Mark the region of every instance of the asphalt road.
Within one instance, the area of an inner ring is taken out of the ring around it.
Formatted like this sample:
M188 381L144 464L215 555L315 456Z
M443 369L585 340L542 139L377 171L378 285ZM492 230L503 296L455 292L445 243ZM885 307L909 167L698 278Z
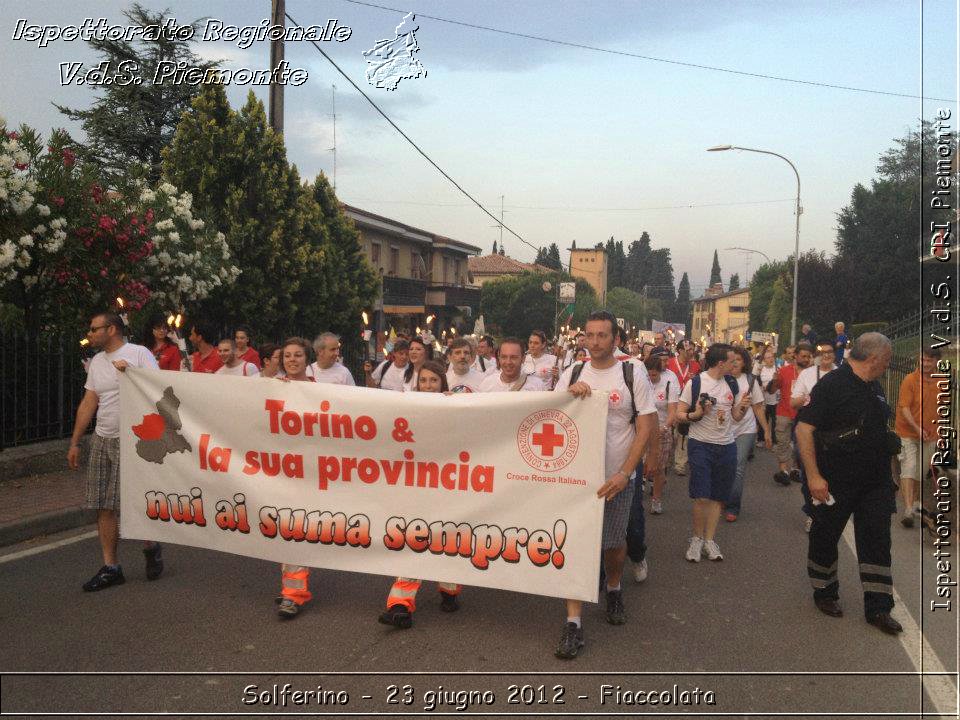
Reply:
M908 628L901 638L887 636L864 622L856 560L847 544L841 543L840 571L845 618L831 619L815 610L805 573L806 540L798 485L782 488L770 479L775 464L770 453L761 450L749 467L741 519L721 527L717 538L726 560L693 564L684 561L691 512L684 478L668 477L664 515L647 518L650 578L640 586L625 578L628 624L617 628L606 623L600 606L587 606L584 619L587 646L575 662L559 661L552 656L564 617L560 600L509 592L466 588L458 614L440 614L431 583L425 583L413 629L401 632L376 623L391 579L356 573L315 571L311 582L317 598L296 620L281 622L274 613L280 573L273 563L186 547L166 546L167 571L158 582L146 582L138 542L121 543L127 584L98 593L84 594L79 587L100 565L97 541L86 530L5 549L0 558L0 635L3 639L1 713L71 713L90 718L94 712L166 713L175 718L190 714L293 713L416 716L575 713L583 717L674 713L743 716L842 717L844 713L957 716L956 676L918 675L918 670L957 672L957 609L928 611L938 583L932 545L921 530L894 526L894 582L900 601L893 614ZM654 690L693 704L630 705L631 693ZM279 704L285 683L299 691L324 689L309 705ZM59 675L10 675L22 671L71 673ZM244 703L265 691L270 702Z

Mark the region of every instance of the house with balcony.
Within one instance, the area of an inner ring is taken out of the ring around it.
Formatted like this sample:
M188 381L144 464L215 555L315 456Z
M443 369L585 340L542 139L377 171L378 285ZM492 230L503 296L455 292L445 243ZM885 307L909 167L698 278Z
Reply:
M480 289L471 283L467 259L482 252L478 247L344 204L344 212L352 219L360 233L363 251L382 281L382 292L375 311L372 328L380 334L391 331L413 333L419 328L427 329L426 318L434 316L429 329L437 337L453 328L462 333L471 329L479 308Z
M693 300L692 328L690 338L698 342L702 337L706 343L722 342L726 343L744 339L749 329L749 315L750 293L749 288L742 288L724 293L722 283L715 283L712 287L708 288L702 297Z

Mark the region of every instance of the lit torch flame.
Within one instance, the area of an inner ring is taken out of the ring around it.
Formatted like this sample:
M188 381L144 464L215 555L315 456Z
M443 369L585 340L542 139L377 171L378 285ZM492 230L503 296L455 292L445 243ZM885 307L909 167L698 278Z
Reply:
M174 323L175 328L179 329L181 325L182 321L182 315L177 313Z
M367 326L369 321L368 319L368 315L365 311L363 312L362 313L362 321L363 319L364 326Z

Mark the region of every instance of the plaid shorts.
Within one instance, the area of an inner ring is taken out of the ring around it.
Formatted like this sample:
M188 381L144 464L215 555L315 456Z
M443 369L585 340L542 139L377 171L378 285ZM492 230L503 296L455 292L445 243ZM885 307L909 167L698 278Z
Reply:
M105 438L94 433L91 437L85 497L85 504L87 508L119 511L119 492L119 438Z
M634 492L634 478L631 478L626 488L610 501L604 501L603 527L602 534L602 550L614 549L625 545L627 529Z

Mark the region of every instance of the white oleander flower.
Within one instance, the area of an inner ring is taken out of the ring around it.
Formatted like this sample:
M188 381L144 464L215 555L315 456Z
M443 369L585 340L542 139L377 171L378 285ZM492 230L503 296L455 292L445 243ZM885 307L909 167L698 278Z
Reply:
M37 210L39 215L45 217L49 216L52 212L48 206L41 204L37 204Z
M22 247L34 247L34 238L30 235L24 235L19 239L18 244Z

